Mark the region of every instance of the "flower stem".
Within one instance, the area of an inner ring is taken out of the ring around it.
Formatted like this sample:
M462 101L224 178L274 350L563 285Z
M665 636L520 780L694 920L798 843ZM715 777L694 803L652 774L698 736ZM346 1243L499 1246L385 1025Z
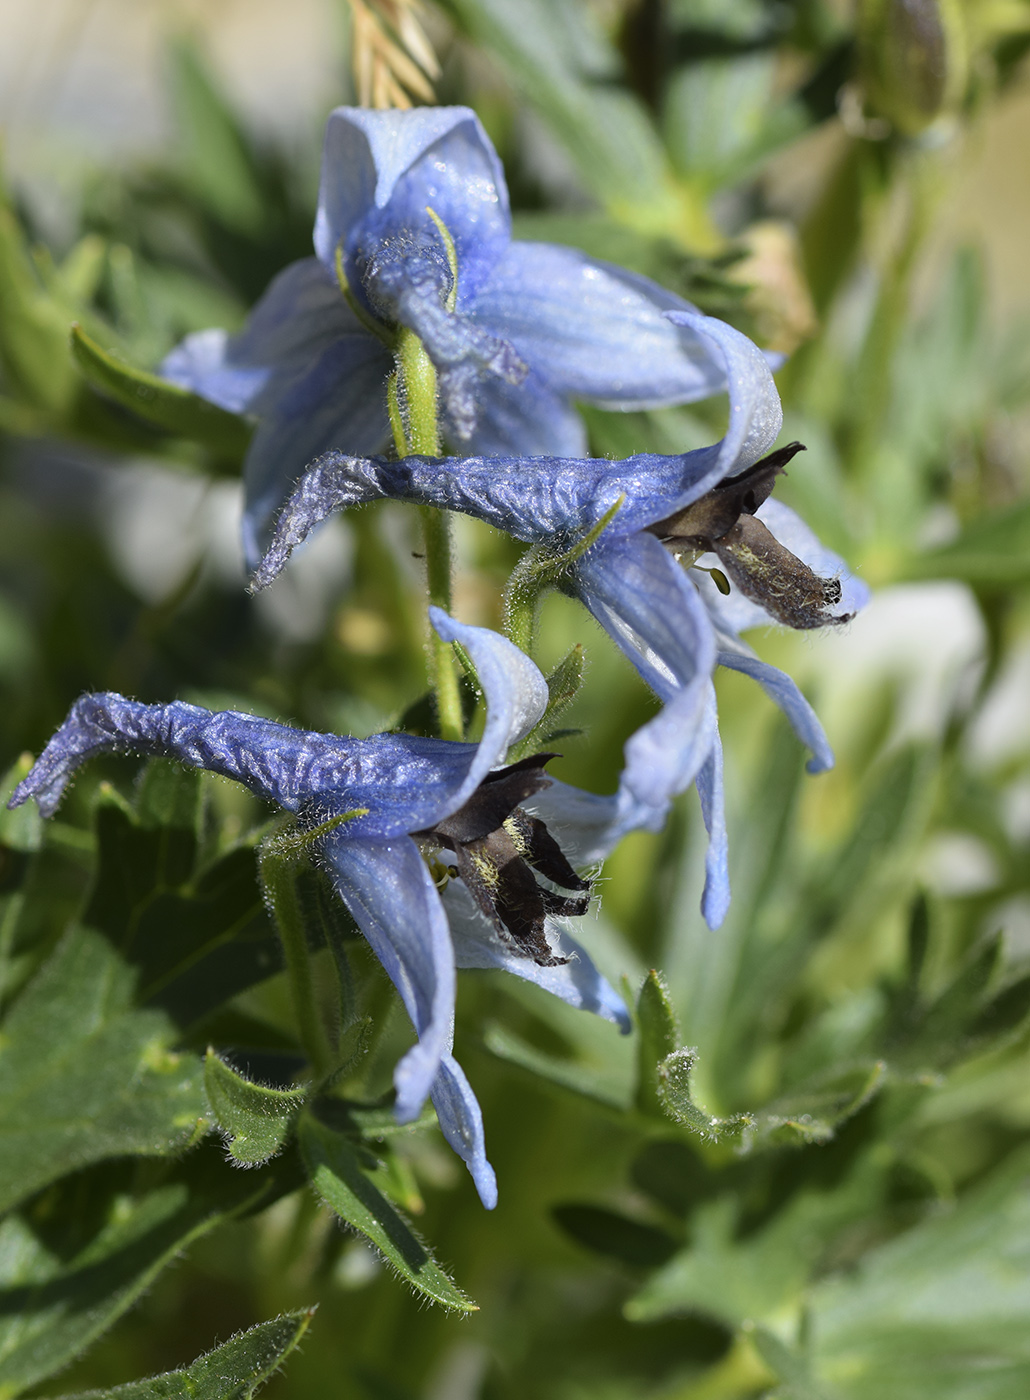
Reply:
M403 327L398 336L397 354L398 374L390 379L389 391L390 418L398 453L402 456L411 454L435 457L441 455L437 410L437 381L435 368L417 334ZM449 515L430 506L420 506L427 574L429 601L450 613L452 605L452 541ZM463 740L464 724L452 647L432 633L430 643L430 679L436 694L437 714L441 738Z
M317 1002L311 961L296 881L298 863L295 854L273 838L264 842L259 851L259 873L266 897L277 924L284 951L293 1004L302 1046L318 1080L324 1078L332 1068L334 1057Z

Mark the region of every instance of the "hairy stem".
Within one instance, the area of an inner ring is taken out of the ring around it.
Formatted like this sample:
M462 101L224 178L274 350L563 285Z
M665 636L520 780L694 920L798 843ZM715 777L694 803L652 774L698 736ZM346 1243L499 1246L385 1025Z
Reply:
M435 368L418 336L405 327L400 331L397 349L398 377L391 381L390 414L397 450L400 455L440 456L440 442L437 409L437 384ZM429 506L420 506L419 511L423 534L429 601L450 613L452 604L452 546L450 520L447 514ZM437 714L441 738L463 740L464 728L457 677L452 647L431 632L430 647L430 674L436 696Z
M317 1078L324 1078L332 1068L334 1057L317 1001L310 953L305 930L303 914L297 892L296 875L299 867L296 858L273 838L265 842L259 851L259 873L269 907L274 915L283 946L292 999L302 1046Z

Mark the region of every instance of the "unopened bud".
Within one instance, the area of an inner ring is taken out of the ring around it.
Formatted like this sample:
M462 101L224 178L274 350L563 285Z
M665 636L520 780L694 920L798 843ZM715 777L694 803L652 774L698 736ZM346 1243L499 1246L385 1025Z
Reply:
M956 106L965 90L967 58L964 25L959 0L860 0L859 22L861 79L868 105L903 134L914 137Z

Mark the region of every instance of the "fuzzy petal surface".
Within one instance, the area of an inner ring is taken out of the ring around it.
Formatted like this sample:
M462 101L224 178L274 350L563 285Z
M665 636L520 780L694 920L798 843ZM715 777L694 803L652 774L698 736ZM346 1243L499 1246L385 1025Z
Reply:
M470 514L522 540L564 545L592 529L621 497L623 503L606 534L626 536L693 502L723 478L743 470L766 452L779 431L782 419L779 399L767 363L754 345L733 328L711 318L685 313L668 313L710 345L725 366L730 396L729 430L720 443L680 455L641 454L620 460L498 455L445 458L364 459L332 451L312 464L279 514L270 546L254 578L254 588L264 587L281 571L291 550L332 512L384 496Z

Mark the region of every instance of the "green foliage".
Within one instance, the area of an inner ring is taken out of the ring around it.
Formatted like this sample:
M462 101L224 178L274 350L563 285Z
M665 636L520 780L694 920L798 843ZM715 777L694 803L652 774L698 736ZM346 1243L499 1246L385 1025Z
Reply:
M235 1179L214 1167L209 1155L202 1153L165 1173L164 1180L134 1184L132 1172L107 1165L71 1176L4 1220L0 1228L2 1323L0 1327L0 1392L12 1396L63 1369L149 1289L159 1273L188 1247L216 1227L269 1201L283 1188L275 1179L255 1174Z
M249 1400L301 1341L310 1323L314 1309L288 1315L258 1325L202 1357L184 1369L103 1391L81 1392L62 1400L100 1400L104 1397L119 1397L123 1400Z
M242 1165L256 1165L269 1159L280 1151L289 1137L292 1125L306 1098L304 1091L284 1091L253 1083L237 1073L209 1048L204 1065L204 1081L208 1099L219 1127L228 1136L228 1149L231 1157Z
M207 1125L200 1063L196 1056L170 1049L174 1030L164 1014L132 1007L132 972L101 935L89 928L71 929L3 1019L4 1073L0 1097L0 1205L10 1207L70 1170L122 1154L169 1155L185 1148Z
M314 1190L343 1222L357 1230L369 1240L401 1277L408 1281L419 1294L449 1309L463 1313L475 1311L477 1306L457 1288L407 1222L362 1170L359 1155L344 1135L309 1117L302 1121L300 1129L301 1146Z
M77 324L71 327L72 354L78 366L93 387L153 425L175 435L203 443L230 455L230 462L236 465L247 445L249 433L242 420L211 403L156 376L120 362L97 344Z
M391 1070L411 1038L386 981L321 872L292 861L287 882L327 1064L311 1079L279 936L254 874L266 813L233 787L162 762L105 761L86 771L55 822L25 806L0 818L0 1394L245 1397L268 1379L270 1397L540 1396L542 1400L881 1400L1014 1400L1028 1388L1028 1046L1026 738L1011 713L991 731L1004 756L982 759L984 718L1026 649L1030 535L1022 441L1030 358L1025 325L992 325L979 255L960 250L932 289L923 250L949 179L948 131L970 129L1025 53L1027 25L1012 7L766 4L751 0L595 5L583 0L445 0L440 98L476 105L506 160L518 237L568 243L646 275L748 331L780 273L742 260L750 225L794 208L802 287L822 321L778 375L790 426L810 447L782 485L783 496L874 585L967 585L986 637L982 659L930 721L912 722L912 689L892 661L876 684L826 708L838 770L809 780L798 742L739 677L719 677L735 897L724 928L712 933L698 918L700 828L687 798L661 835L634 834L610 858L596 883L600 908L579 934L636 1011L631 1037L509 977L462 972L455 1043L481 1102L501 1203L487 1216L441 1143L431 1111L402 1128L392 1116ZM110 542L107 483L137 457L212 477L238 474L250 428L153 373L178 338L210 324L234 328L274 274L309 251L318 138L301 161L247 130L197 46L177 43L168 56L177 138L171 155L90 177L66 248L47 250L16 192L0 200L0 497L0 728L7 795L73 699L88 688L231 705L339 732L436 731L422 656L424 608L406 512L373 506L348 521L352 571L318 633L298 642L199 556L156 603L137 599ZM637 677L565 598L542 602L535 654L548 674L549 710L519 752L561 747L556 774L610 792L626 738L654 709ZM585 415L593 453L674 452L713 441L724 425L721 404ZM459 533L460 610L498 622L517 549L474 525ZM818 709L832 680L819 651L755 633L756 651L797 674ZM956 836L980 852L981 883L950 890L930 856ZM118 1379L164 1368L243 1331L186 1369L110 1390ZM945 62L912 70L921 13ZM806 195L795 202L781 172L801 161ZM472 674L461 682L466 721L478 703ZM304 1336L286 1382L273 1372Z

